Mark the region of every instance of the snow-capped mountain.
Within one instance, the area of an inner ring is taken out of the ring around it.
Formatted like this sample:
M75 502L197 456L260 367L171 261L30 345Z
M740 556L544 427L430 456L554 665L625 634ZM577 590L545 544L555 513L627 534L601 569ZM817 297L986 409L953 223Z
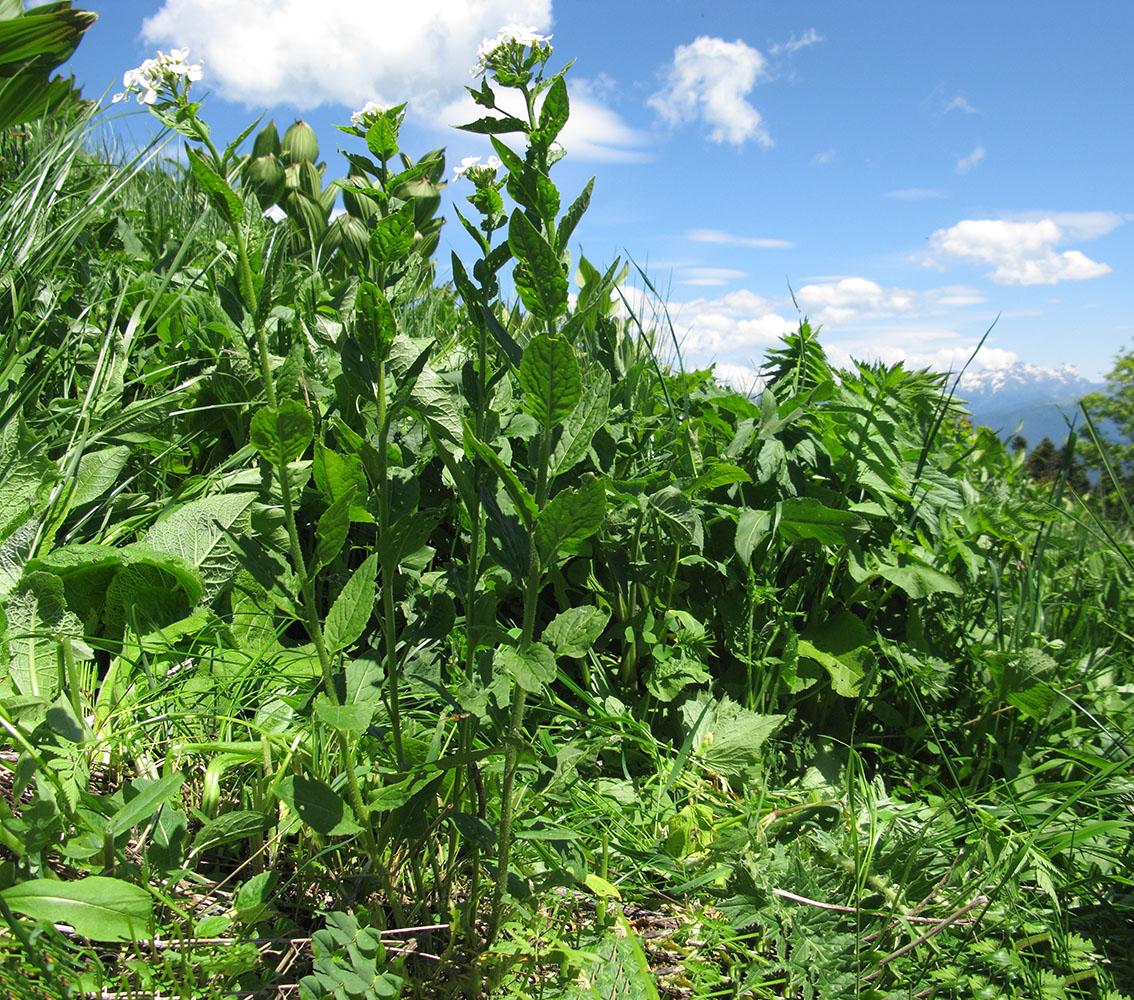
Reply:
M1054 369L1021 362L1008 367L967 372L962 379L955 397L964 401L976 424L990 427L1007 440L1020 433L1032 447L1048 436L1058 445L1067 437L1067 422L1063 415L1080 425L1082 421L1076 403L1086 394L1103 389L1105 384L1084 379L1071 363Z

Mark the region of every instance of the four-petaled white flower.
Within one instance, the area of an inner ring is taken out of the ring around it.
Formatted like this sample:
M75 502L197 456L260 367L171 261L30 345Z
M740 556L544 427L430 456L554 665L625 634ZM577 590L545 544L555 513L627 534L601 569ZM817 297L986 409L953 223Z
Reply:
M514 44L525 48L549 43L552 37L538 34L533 27L516 24L510 24L500 28L495 38L483 40L478 49L477 62L473 69L473 74L480 74L490 67L490 62L495 53L503 47Z
M371 124L373 116L383 113L386 109L372 101L368 101L362 108L352 113L350 117L351 123L358 127L365 127Z
M123 91L113 96L112 103L117 103L136 93L139 104L152 105L163 90L174 90L180 77L186 81L186 92L192 83L201 79L203 74L201 64L189 64L188 59L189 48L172 49L168 55L159 50L154 58L146 59L139 67L126 71L123 76Z
M453 179L455 181L466 175L475 180L475 176L469 172L489 171L494 171L504 164L495 156L490 156L482 166L480 156L471 156L462 158L460 166L454 168Z

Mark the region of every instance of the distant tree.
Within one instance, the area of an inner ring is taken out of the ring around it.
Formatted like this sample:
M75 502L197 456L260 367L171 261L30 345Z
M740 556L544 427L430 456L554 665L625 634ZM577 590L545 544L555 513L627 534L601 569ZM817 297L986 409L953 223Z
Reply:
M1028 446L1027 440L1022 435L1017 435L1012 438L1010 445L1013 452L1026 451Z
M1069 440L1058 450L1049 437L1044 437L1037 446L1028 453L1025 462L1025 470L1032 479L1041 483L1055 482L1062 474L1063 469L1067 465L1067 483L1074 492L1081 496L1090 492L1090 482L1083 463L1076 455L1068 456L1068 450L1071 445Z
M1106 458L1128 498L1134 497L1134 350L1127 349L1115 357L1114 366L1105 378L1106 386L1104 391L1089 394L1081 400L1081 406L1089 415L1097 431L1102 435ZM1099 472L1101 491L1105 494L1113 489L1105 470L1103 459L1087 428L1083 427L1078 450L1088 468Z

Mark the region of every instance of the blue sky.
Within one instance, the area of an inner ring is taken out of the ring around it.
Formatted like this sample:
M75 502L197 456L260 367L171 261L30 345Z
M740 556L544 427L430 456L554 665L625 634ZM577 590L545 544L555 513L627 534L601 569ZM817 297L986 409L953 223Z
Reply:
M451 126L479 116L463 92L480 42L511 22L553 35L555 69L568 59L573 119L562 139L569 155L552 173L567 200L595 175L593 203L573 242L598 266L629 253L665 293L689 364L717 363L718 373L743 386L779 335L796 324L796 307L823 327L822 339L833 359L900 359L941 369L958 368L999 314L978 364L1076 365L1085 377L1099 377L1131 339L1134 214L1130 167L1134 159L1134 78L1127 49L1134 34L1134 5L1127 0L996 2L753 2L560 0L89 0L77 3L101 14L69 65L89 96L120 88L121 73L162 47L187 46L204 67L205 112L218 138L229 139L262 110L282 128L300 116L316 127L330 178L346 173L338 147L354 141L333 129L366 102L411 102L401 146L412 156L443 145L453 167L465 156L489 154L486 142ZM438 259L475 256L452 212ZM120 122L140 140L152 129L142 113ZM472 188L456 180L445 195L462 199Z

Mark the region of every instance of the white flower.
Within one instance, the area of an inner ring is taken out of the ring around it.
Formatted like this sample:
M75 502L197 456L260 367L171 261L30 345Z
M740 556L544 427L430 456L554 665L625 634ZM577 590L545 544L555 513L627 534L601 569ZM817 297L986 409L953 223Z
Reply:
M470 156L462 158L460 166L454 168L453 177L454 182L464 176L469 175L470 179L475 179L473 172L495 170L504 165L496 156L490 156L486 162L481 166L481 156Z
M533 27L516 24L510 24L500 28L494 39L484 39L478 49L476 66L472 72L476 73L483 72L489 65L490 60L499 49L510 44L515 44L525 48L549 43L552 37L538 34Z
M146 59L139 67L126 71L123 76L123 91L113 96L112 104L125 99L135 93L140 104L152 105L163 90L174 91L179 77L186 80L186 92L192 83L202 78L202 64L188 64L188 48L172 49L169 56L159 50L154 58Z
M368 101L363 108L352 113L350 117L351 123L358 127L364 127L370 124L370 119L373 115L382 113L386 110L373 101Z

